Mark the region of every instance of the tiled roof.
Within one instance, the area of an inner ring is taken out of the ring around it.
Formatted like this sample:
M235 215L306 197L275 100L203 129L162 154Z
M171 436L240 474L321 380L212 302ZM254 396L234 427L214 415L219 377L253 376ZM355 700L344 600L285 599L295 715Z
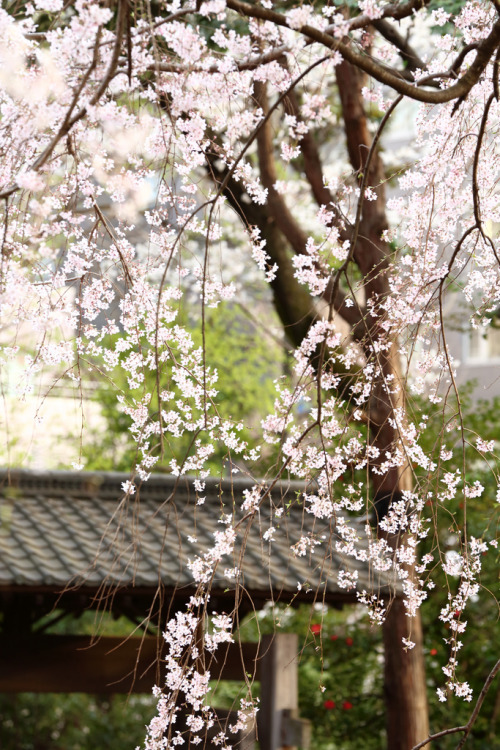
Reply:
M204 503L198 506L192 480L154 474L132 497L123 497L122 484L128 476L111 473L0 471L0 589L27 587L66 587L70 582L97 589L103 586L128 586L156 588L160 578L165 587L193 589L193 580L187 565L188 560L208 550L213 541L213 533L224 529L221 519L225 514L238 514L244 491L253 485L245 479L207 481ZM262 533L269 528L270 501L262 508L258 517L241 521L235 555L223 559L213 587L223 592L235 585L223 577L223 569L237 567L242 570L241 582L250 594L258 592L260 597L290 599L298 595L297 583L302 584L300 600L319 589L319 599L332 601L346 598L344 589L337 587L337 571L341 568L358 571L359 588L388 590L388 580L363 563L344 558L330 541L336 537L330 521L321 521L304 512L300 504L294 502L301 486L290 483L277 485L272 492L272 502L286 509L283 517L274 521L276 531L272 544L263 540ZM303 536L311 533L324 538L313 554L295 557L289 548Z

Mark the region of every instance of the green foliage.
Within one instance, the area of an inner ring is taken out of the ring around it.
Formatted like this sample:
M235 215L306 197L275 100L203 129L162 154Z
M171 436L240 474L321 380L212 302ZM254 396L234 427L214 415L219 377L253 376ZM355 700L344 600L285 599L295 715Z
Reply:
M384 709L382 676L383 654L380 629L370 627L363 609L354 605L346 605L341 611L319 605L302 605L297 608L271 607L255 616L248 617L239 630L240 641L256 641L261 635L288 632L297 633L299 644L299 697L300 717L311 720L312 730L311 748L321 750L378 750L384 746ZM231 683L220 683L214 690L213 704L225 708L231 708L242 694L242 686ZM254 687L253 694L258 695Z
M131 695L95 696L83 694L35 694L28 693L15 695L0 694L0 747L4 750L105 750L122 750L140 745L144 738L146 725L154 711L154 699L148 695Z
M313 734L312 747L328 750L356 750L361 747L367 750L377 750L384 745L384 710L382 675L382 648L380 631L370 626L363 610L356 606L345 606L341 611L317 605L313 607L303 605L296 610L289 609L277 617L281 624L280 631L295 632L299 635L300 664L299 669L299 701L301 716L311 721Z
M441 8L449 13L456 14L460 13L465 3L465 0L431 0L428 7L433 10Z
M239 307L223 307L206 310L204 324L204 338L200 321L191 321L191 333L196 347L204 346L207 365L218 373L216 404L217 413L224 419L232 420L235 426L245 424L237 433L240 440L246 441L251 449L258 445L255 438L261 419L272 410L275 396L274 380L282 375L286 353L266 330L257 329L254 323L245 316ZM88 470L118 470L129 471L136 459L136 444L129 432L130 419L117 402L116 392L122 392L129 403L132 396L139 399L143 392L156 392L156 372L144 372L145 381L142 388L135 391L130 389L126 375L118 366L111 375L114 387L110 387L108 378L103 377L98 380L94 397L100 406L105 428L95 432L92 448L84 456ZM155 471L168 471L172 458L180 465L191 452L196 434L186 433L181 437L165 436L163 456L155 467ZM207 467L219 472L221 464L230 460L238 462L238 456L231 455L225 445L217 444ZM160 389L172 388L171 375L172 361L161 372ZM274 460L276 454L265 445L260 465L262 473ZM161 446L155 446L154 454L159 455Z

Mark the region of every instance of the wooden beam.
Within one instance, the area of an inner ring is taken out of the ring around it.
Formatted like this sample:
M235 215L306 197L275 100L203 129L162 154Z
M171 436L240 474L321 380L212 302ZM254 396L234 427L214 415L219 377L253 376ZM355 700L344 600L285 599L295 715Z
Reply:
M15 637L0 636L0 692L65 692L108 693L151 692L154 683L161 685L164 677L162 664L157 651L163 644L163 639L158 640L154 637L102 637L96 641L89 636L55 635L38 635L28 634ZM207 655L206 667L210 670L213 679L234 680L245 680L245 676L259 670L260 664L257 659L259 647L257 643L234 643L214 657Z
M138 638L103 637L96 641L88 636L52 635L28 635L15 637L0 636L0 692L14 693L21 692L64 692L109 693L151 692L153 685L161 680L161 668L157 657L159 643L155 637Z

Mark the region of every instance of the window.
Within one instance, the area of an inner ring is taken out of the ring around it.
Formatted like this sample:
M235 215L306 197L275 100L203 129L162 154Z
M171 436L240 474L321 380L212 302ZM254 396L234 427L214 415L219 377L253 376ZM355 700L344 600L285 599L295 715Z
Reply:
M488 364L494 360L500 362L500 327L495 326L481 327L472 330L466 334L464 358L467 361Z

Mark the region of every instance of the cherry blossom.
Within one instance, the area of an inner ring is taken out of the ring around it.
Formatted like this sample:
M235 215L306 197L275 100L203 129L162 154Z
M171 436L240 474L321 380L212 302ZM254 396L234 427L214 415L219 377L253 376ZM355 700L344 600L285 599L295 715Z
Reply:
M282 478L301 481L300 503L306 519L331 524L331 539L314 525L286 543L292 556L321 559L333 550L347 561L337 573L338 587L353 592L378 625L390 621L390 604L375 591L360 589L349 558L395 577L407 619L416 627L419 606L433 592L433 564L452 580L441 619L448 627L450 656L439 700L449 692L471 701L471 688L459 675L458 655L468 601L480 594L481 556L496 540L471 537L464 521L463 538L436 557L424 550L433 523L457 503L474 503L490 494L487 486L450 462L466 444L475 446L477 458L489 466L498 488L494 440L480 434L466 435L460 407L458 355L450 343L447 310L460 310L462 327L487 332L500 306L500 259L495 227L500 223L498 122L500 117L497 55L500 29L496 4L469 0L456 12L409 2L401 9L373 0L361 0L356 8L294 4L283 13L268 2L250 4L234 0L157 2L153 15L132 12L127 2L36 0L20 16L0 11L0 195L2 199L0 294L3 317L0 362L17 374L14 389L21 399L42 392L42 383L63 381L83 407L82 380L94 371L106 376L138 448L122 492L130 498L161 460L174 476L189 476L201 511L212 459L222 446L232 473L246 472L254 484L211 534L212 544L192 556L188 566L200 595L166 624L166 684L157 690L158 714L148 729L147 750L183 745L186 730L177 723L181 703L191 711L186 720L194 745L215 720L208 703L210 672L204 669L195 630L203 623L206 650L213 655L233 638L234 614L208 611L211 581L220 572L237 587L244 575L242 520L258 523L270 555L281 540L284 511L272 490ZM206 310L253 299L246 284L256 277L280 316L290 352L291 374L276 381L274 409L258 421L258 448L241 437L243 426L221 407L217 378L203 335ZM397 187L386 197L388 179L377 147L399 114L415 125L409 160L398 168ZM225 747L257 709L249 694L242 702L235 724L214 741ZM429 413L440 406L444 422L432 456L424 449ZM266 477L260 478L259 457L268 451L279 457ZM182 461L169 452L170 443L188 438L191 448ZM335 133L331 154L319 141L326 132ZM419 652L410 630L400 647ZM352 73L356 107L344 92ZM341 110L348 129L343 133L336 112ZM193 334L193 319L201 332L201 345ZM24 346L25 330L30 330L34 343ZM457 405L453 418L447 413L454 398ZM260 510L272 503L271 519ZM371 110L382 123L365 118Z

